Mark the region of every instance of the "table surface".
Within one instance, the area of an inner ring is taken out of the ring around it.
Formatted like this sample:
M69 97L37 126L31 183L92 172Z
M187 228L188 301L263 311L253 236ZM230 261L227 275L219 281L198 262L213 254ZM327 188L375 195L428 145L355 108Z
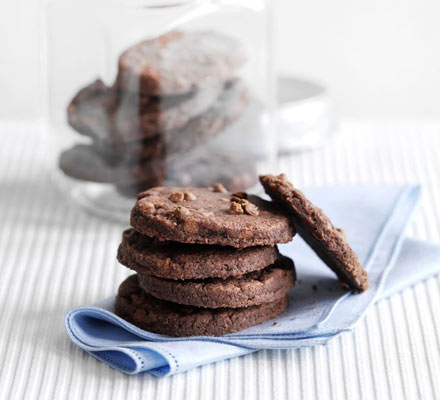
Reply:
M375 305L352 332L343 334L326 345L292 350L265 351L209 365L167 378L158 379L148 374L131 377L110 369L70 343L64 330L63 318L67 310L78 305L89 304L113 294L129 271L116 263L115 254L122 227L89 215L64 199L51 183L48 173L46 144L34 129L4 125L0 129L2 140L0 157L0 399L66 398L79 399L236 399L247 398L270 399L298 398L303 399L440 398L440 276L433 277ZM340 133L323 148L286 157L280 161L280 171L286 171L298 187L338 183L363 183L420 182L424 188L422 206L409 229L408 235L440 242L440 121L352 121L341 124Z

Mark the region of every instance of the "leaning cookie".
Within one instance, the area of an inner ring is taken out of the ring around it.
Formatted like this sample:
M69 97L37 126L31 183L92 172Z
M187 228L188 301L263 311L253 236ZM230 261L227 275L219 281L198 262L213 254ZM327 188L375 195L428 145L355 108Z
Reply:
M139 232L162 241L170 240L186 243L212 244L240 248L252 246L272 246L278 243L288 243L292 238L295 231L287 216L279 207L256 196L248 195L246 199L233 196L220 185L215 185L214 188L159 187L151 189L140 194L131 214L131 226ZM195 195L195 199L185 198L185 191L190 191Z
M158 299L147 293L139 287L137 275L132 275L120 285L115 304L115 311L117 315L140 328L149 331L174 337L197 336L218 336L239 331L272 319L285 311L289 300L286 296L271 302L245 308L229 309L231 308L210 309L181 305Z
M322 210L314 205L306 198L302 192L297 189L289 182L284 174L276 176L272 175L260 176L260 180L267 194L278 204L284 207L291 215L298 233L324 262L336 273L340 280L354 289L360 292L365 291L368 287L368 278L367 273L363 268L356 254L346 241L346 237L341 229L334 227L329 219Z
M281 256L274 264L264 269L224 280L220 279L212 279L178 281L161 278L146 274L138 274L140 287L157 298L180 304L209 308L237 308L253 306L274 301L284 297L294 285L295 277L293 261L286 257Z
M225 246L211 246L188 244L173 242L160 243L131 229L123 232L122 241L119 247L117 257L120 263L134 270L139 273L151 275L161 278L179 280L215 278L226 279L230 277L237 277L255 271L263 269L276 262L279 256L278 247L266 246L249 247L242 249L237 249ZM187 196L193 196L191 192L187 192Z

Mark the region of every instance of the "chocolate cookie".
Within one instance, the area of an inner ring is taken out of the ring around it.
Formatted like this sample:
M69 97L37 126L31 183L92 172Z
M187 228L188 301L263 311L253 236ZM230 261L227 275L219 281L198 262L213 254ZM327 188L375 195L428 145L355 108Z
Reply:
M231 277L237 277L253 271L260 270L272 264L277 260L279 255L277 247L265 246L251 247L240 249L223 246L211 246L191 244L185 244L174 242L157 242L150 238L137 232L131 228L123 232L122 241L118 250L118 259L120 263L140 273L168 279L181 280L215 278L225 279Z
M111 98L115 101L110 102L108 109L110 113L113 113L124 108L135 111L134 115L151 114L157 114L172 108L180 106L192 100L199 93L196 91L173 95L160 95L160 96L144 94L137 92L130 92L118 89L117 85L115 84L111 87L112 93L115 95ZM197 113L203 112L208 106L200 101L197 103L192 103L192 105L196 110ZM221 90L223 85L216 85L205 89L211 89L217 94L213 95L207 94L210 98L215 99ZM202 97L201 99L207 100L207 97Z
M261 270L236 277L232 277L225 280L217 278L179 281L161 278L151 275L138 273L140 287L157 298L177 303L208 308L236 308L247 307L269 302L282 298L293 287L295 279L294 267L293 263L289 258L281 256L274 264Z
M115 303L115 312L122 318L142 329L161 334L178 337L193 336L217 336L239 331L267 321L276 317L286 309L288 302L287 296L281 298L271 302L245 308L228 309L228 308L213 309L199 308L191 306L181 305L166 301L157 299L140 288L137 275L133 275L122 283L119 288Z
M113 132L117 135L123 143L135 140L152 138L170 132L180 131L187 125L189 121L203 114L212 108L217 112L230 103L234 104L239 102L237 98L243 93L243 85L230 83L226 86L213 84L206 87L202 87L193 93L184 100L172 106L149 110L139 110L135 100L132 95L121 93L119 99L119 104L110 115ZM212 112L205 118L209 118ZM239 95L235 95L238 91Z
M187 186L206 187L218 182L222 184L231 191L242 191L254 185L257 181L255 163L250 159L241 155L213 153L207 150L204 152L199 152L176 159L172 159L167 167L167 171L165 179L162 184L169 186ZM135 183L131 182L127 184L118 183L116 187L119 192L125 196L130 197L134 197L139 193L152 187L148 179L144 182L141 180ZM143 163L139 166L145 166L148 173L148 163Z
M156 159L164 159L170 155L171 156L167 150L167 144L163 137L158 136L158 137L129 142L123 142L119 140L110 140L94 141L92 145L96 153L103 158L108 165L134 165L138 163L144 163Z
M143 182L144 185L153 186L162 184L166 175L166 162L163 160L154 160L146 165L140 164L131 166L121 165L110 165L95 152L93 147L89 145L79 144L72 148L62 152L59 159L59 167L65 174L76 179L101 183L119 183L125 185L135 185L139 182Z
M231 193L217 185L214 189L170 187L162 187L154 188L140 194L131 215L131 224L137 231L149 236L163 241L168 240L186 243L212 244L239 248L253 246L274 245L278 243L285 243L291 240L295 232L286 214L274 204L266 201L256 196L249 195L247 200L231 201ZM183 194L189 190L195 195L195 199L186 200Z
M183 107L193 108L191 100L179 107L175 107L160 114L162 122L158 124L158 118L145 114L138 117L134 116L129 112L118 112L112 119L113 139L101 142L102 153L117 159L126 161L135 160L144 160L152 157L169 156L190 150L202 144L222 131L240 117L248 102L248 94L243 82L236 80L228 83L217 98L210 105L209 109L193 118L188 118L189 113L181 111ZM115 136L119 140L114 140Z
M255 166L252 161L244 157L211 153L200 153L188 155L180 159L162 160L158 159L130 164L112 165L95 152L94 147L89 145L79 144L61 153L59 160L60 169L67 175L75 179L101 183L113 183L120 193L128 197L134 197L140 192L152 187L164 184L173 185L184 185L205 186L216 182L220 182L233 191L246 189L255 183Z
M229 154L215 153L207 149L204 151L199 151L190 156L179 159L172 163L170 167L170 172L166 182L167 186L186 186L205 187L220 183L232 192L244 190L252 186L257 183L256 165L254 160L243 155L237 154Z
M224 82L232 78L238 68L244 64L245 60L243 49L240 43L231 37L213 32L190 32L172 31L157 38L143 41L126 50L120 57L118 64L117 86L121 89L151 95L173 95L191 92L210 83Z
M220 132L240 117L248 102L247 90L241 80L235 80L226 83L220 90L207 89L179 102L163 101L163 110L158 100L139 116L134 100L122 102L123 107L113 105L116 94L101 82L97 81L79 92L68 107L68 116L70 125L79 132L92 138L94 150L105 158L106 163L112 165L128 164L132 165L140 161L162 158L190 150L202 144Z
M73 129L82 134L90 137L97 141L110 139L110 129L109 114L108 110L111 103L115 101L113 92L99 79L98 79L78 92L71 101L67 109L68 122Z
M267 194L277 203L281 205L291 214L295 227L300 235L312 248L321 259L336 273L340 280L354 289L360 292L365 291L368 287L368 278L367 273L363 268L357 256L347 242L342 229L334 227L329 219L321 209L315 206L306 198L302 192L294 188L292 184L288 181L285 175L283 174L277 176L269 175L260 176L260 180Z
M93 139L100 145L100 140L106 146L113 142L117 143L140 138L155 138L162 132L180 130L192 119L205 112L218 101L223 92L231 87L232 83L212 85L198 91L179 96L155 97L137 96L130 93L118 91L107 86L101 80L97 80L79 91L72 100L67 109L68 122L76 131Z

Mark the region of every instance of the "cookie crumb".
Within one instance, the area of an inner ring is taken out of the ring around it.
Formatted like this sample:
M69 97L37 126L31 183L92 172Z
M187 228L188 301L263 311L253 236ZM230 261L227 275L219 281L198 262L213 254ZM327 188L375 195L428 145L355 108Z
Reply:
M191 192L187 191L185 192L184 193L184 200L189 201L196 200L197 198L195 194Z
M181 192L174 192L170 194L168 198L169 200L176 203L178 202L182 202L184 199L184 194Z
M240 204L236 202L231 202L230 207L228 211L229 214L243 214L244 212L243 208L242 208L241 204Z
M226 188L220 183L216 183L213 187L213 192L226 193L228 192Z
M248 203L243 205L245 213L252 216L258 216L259 214L259 210L257 206L251 203L247 202ZM244 201L246 201L245 199Z
M279 323L276 321L275 321L273 322L273 326L275 326Z

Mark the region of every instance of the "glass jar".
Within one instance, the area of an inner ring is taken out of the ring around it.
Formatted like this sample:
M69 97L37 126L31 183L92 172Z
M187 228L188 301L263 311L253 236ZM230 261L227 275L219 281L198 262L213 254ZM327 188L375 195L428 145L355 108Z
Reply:
M56 177L65 192L70 193L79 203L101 215L126 220L136 194L153 186L209 186L219 182L232 191L249 189L256 183L258 173L270 171L276 154L274 115L275 82L270 51L270 13L267 0L49 0L45 7L46 31L46 124L55 144Z

